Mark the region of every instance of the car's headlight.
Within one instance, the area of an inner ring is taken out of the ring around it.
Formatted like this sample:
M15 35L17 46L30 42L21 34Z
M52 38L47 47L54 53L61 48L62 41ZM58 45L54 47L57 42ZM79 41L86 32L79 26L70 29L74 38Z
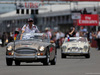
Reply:
M84 46L84 50L87 51L88 50L88 46Z
M66 46L62 46L62 50L66 50L67 47Z
M40 51L44 51L45 47L43 46L42 45L39 49Z
M84 46L84 49L88 49L88 47L86 46Z
M13 49L12 46L8 46L7 49L9 51L11 51Z

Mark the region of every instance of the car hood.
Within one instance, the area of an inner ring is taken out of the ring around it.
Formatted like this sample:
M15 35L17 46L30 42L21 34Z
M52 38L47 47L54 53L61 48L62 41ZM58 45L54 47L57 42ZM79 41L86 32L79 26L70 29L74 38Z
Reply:
M15 50L19 48L33 48L37 50L38 50L38 48L42 46L46 47L47 46L51 44L49 43L37 41L17 41L14 43L16 44L12 43L8 44L11 45L14 47L15 44L15 46Z

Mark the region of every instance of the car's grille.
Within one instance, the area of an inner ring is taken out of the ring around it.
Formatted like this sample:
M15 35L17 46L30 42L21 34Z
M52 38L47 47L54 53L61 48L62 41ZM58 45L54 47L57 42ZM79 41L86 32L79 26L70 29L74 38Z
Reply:
M72 49L76 50L77 49L79 48L77 47L72 47Z
M26 49L22 48L24 49L17 49L15 52L19 54L33 54L37 52L35 49L31 49L27 48Z
M82 48L75 47L72 47L68 48L68 50L73 51L79 51L84 49Z

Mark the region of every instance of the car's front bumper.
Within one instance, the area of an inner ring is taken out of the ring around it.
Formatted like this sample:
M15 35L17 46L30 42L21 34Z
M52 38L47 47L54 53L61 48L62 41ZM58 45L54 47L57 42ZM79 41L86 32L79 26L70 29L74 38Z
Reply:
M42 61L41 60L46 58L46 55L42 56L12 56L6 55L6 59L7 58L14 60L24 61L28 62L26 61L40 61L38 60Z
M69 55L85 55L90 53L88 52L62 52L62 54Z

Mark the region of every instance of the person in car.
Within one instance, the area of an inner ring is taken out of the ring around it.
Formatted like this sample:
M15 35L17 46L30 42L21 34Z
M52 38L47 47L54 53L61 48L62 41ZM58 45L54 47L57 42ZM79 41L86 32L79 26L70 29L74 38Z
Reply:
M35 23L34 22L32 18L29 18L28 20L28 24L25 24L22 28L22 33L20 39L22 39L22 34L25 33L38 33L39 31L37 26L33 24Z

